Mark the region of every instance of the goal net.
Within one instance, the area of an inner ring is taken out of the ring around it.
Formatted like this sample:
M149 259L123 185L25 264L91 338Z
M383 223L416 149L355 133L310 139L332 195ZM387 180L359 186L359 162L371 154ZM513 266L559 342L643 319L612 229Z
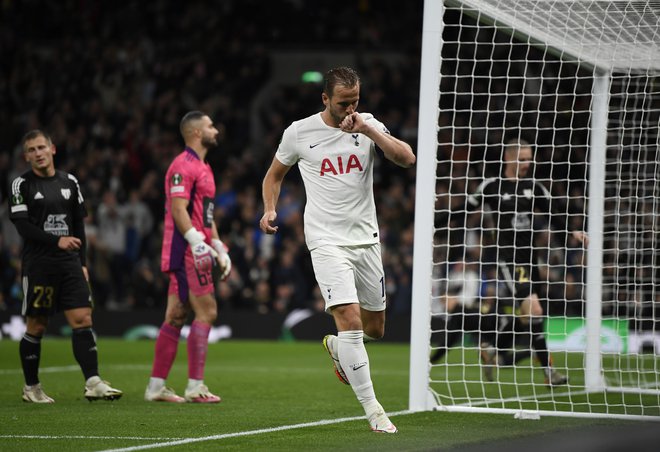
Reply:
M425 0L421 79L410 374L410 409L502 412L524 417L546 415L660 419L660 74L660 2L643 1L547 0Z

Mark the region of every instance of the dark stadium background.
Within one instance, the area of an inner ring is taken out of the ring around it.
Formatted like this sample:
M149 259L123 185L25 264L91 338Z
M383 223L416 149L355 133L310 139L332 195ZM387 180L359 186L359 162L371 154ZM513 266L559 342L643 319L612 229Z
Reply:
M19 144L23 132L40 127L51 133L57 149L56 166L79 177L89 213L87 224L89 263L99 326L104 316L113 325L128 312L153 313L153 322L160 322L166 299L166 281L159 270L163 201L163 176L170 161L182 148L177 122L187 110L202 109L223 127L221 145L209 155L218 188L216 213L222 239L230 246L234 269L227 283L219 284L220 321L246 312L271 317L278 327L290 311L304 309L316 316L323 308L303 238L301 219L304 195L297 169L288 175L279 206L280 232L273 241L262 235L257 225L262 212L260 185L283 131L290 122L321 110L321 84L301 81L305 71L323 72L336 65L352 65L361 73L363 84L360 110L373 112L397 135L416 145L421 35L422 0L409 2L363 0L339 4L328 1L264 1L172 2L160 0L148 2L80 1L8 1L0 3L0 221L0 323L20 312L20 239L7 217L7 192L12 179L26 170ZM376 194L385 253L390 315L406 327L410 310L414 184L415 169L403 170L385 161L376 168Z
M159 271L163 202L163 176L170 161L182 148L177 122L187 110L202 109L223 127L221 146L209 155L218 186L217 217L222 239L229 245L234 269L227 283L218 284L219 325L230 325L233 337L306 338L322 337L332 326L330 317L322 313L322 300L316 288L302 232L303 189L295 169L287 178L279 206L280 231L273 242L261 234L257 225L262 213L259 185L276 149L282 131L291 121L321 110L320 84L301 82L306 71L324 71L338 64L355 66L363 80L360 110L374 113L396 135L416 147L423 0L290 1L234 0L202 2L80 0L38 1L3 0L0 4L0 338L11 337L20 313L20 240L7 215L7 197L10 181L26 170L19 145L23 132L40 127L51 133L57 148L56 166L79 177L88 208L87 232L93 292L97 307L94 322L100 336L122 335L137 325L161 323L166 300L166 281ZM375 189L387 279L389 340L408 341L410 318L415 168L403 170L383 161L375 170ZM656 450L657 432L644 425L627 431L597 429L569 435L559 432L540 441L486 444L468 450L641 450ZM49 335L68 334L60 317L49 328ZM285 323L292 312L298 312L305 321Z

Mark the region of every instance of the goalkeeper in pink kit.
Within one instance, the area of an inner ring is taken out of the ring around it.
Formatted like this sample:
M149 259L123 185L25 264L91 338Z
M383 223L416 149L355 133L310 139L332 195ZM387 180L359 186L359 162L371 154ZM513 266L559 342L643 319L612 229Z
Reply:
M173 160L166 174L165 189L166 198L161 270L169 275L169 287L165 320L161 326L155 347L155 353L151 377L145 393L145 401L208 403L217 403L221 400L219 396L212 394L204 383L204 370L210 329L217 317L217 306L214 294L213 267L219 265L222 280L227 277L231 269L231 262L225 246L220 240L214 218L215 180L210 166L205 160L208 150L217 146L218 131L209 116L199 111L191 111L181 119L180 131L185 142L185 149ZM188 383L183 398L164 384L176 356L181 330L191 309L195 313L187 341L188 365Z

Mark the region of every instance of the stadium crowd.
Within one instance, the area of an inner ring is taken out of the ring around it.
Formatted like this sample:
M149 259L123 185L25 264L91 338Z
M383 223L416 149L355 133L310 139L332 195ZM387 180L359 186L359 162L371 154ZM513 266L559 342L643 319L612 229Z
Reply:
M300 307L323 309L302 234L302 185L299 177L290 177L282 190L278 222L287 224L274 239L261 233L257 224L262 213L260 182L277 147L285 123L319 109L321 84L279 87L262 118L267 133L256 142L250 141L251 105L258 90L271 76L270 50L294 49L355 52L363 82L362 111L375 111L395 134L415 145L422 2L403 10L393 1L360 1L341 9L342 21L335 22L336 4L323 0L311 8L298 1L264 3L252 0L220 2L211 11L206 3L130 2L124 6L103 0L91 2L69 1L40 5L40 14L31 14L32 2L3 2L0 23L0 49L4 63L0 75L0 221L0 310L20 311L20 240L6 213L9 182L26 170L19 144L22 134L37 127L49 131L57 148L57 167L75 175L81 183L88 211L86 228L91 282L96 305L117 310L164 307L167 281L160 271L160 250L164 202L163 177L168 164L182 149L177 123L187 110L199 109L209 113L222 128L221 146L208 156L218 184L216 217L223 241L229 245L234 267L228 282L218 286L220 308L286 312ZM384 254L391 311L406 312L410 310L414 171L393 171L384 161L377 170L375 187L385 250ZM359 55L384 50L405 56L393 68L388 61L363 61ZM397 22L382 19L396 11Z
M39 4L40 14L32 14L33 2L3 2L0 8L0 52L3 56L0 84L0 310L19 312L21 300L19 238L6 213L9 182L27 169L19 145L22 134L37 127L49 131L57 148L57 166L79 178L88 209L87 228L90 275L95 302L107 309L124 310L165 307L167 280L159 271L164 201L163 178L168 164L182 149L177 123L185 112L196 108L207 112L221 127L220 147L208 155L217 183L216 218L222 240L229 245L234 268L227 282L218 285L220 309L287 312L296 308L324 309L303 240L302 221L304 194L296 168L285 182L278 207L278 222L285 225L275 237L261 234L258 224L262 212L260 184L286 125L319 109L320 84L308 83L274 87L265 110L254 113L255 94L272 78L272 51L354 52L363 84L359 110L375 113L397 136L416 147L423 1L416 1L402 9L396 0L359 0L337 9L336 3L320 0L311 8L301 1L264 2L253 0L219 2L211 10L205 2L130 2L121 6L107 0L85 2L71 1ZM435 262L453 262L468 243L475 259L495 263L494 249L464 230L467 221L460 208L482 179L497 171L504 131L516 126L536 148L535 178L543 180L556 197L571 199L565 220L582 227L584 212L589 87L579 74L561 74L562 65L497 64L508 61L523 61L529 46L499 46L488 63L476 62L486 47L481 43L504 42L497 36L479 35L480 45L456 44L460 37L456 27L446 26L439 129L437 213ZM375 188L390 311L394 316L411 312L415 168L402 171L382 158L375 170ZM583 313L584 250L560 234L538 235L538 247L549 250L541 266L542 294L552 300L548 313ZM557 81L554 91L531 93L523 81L543 77ZM481 277L485 282L494 278L494 265L485 265ZM496 75L494 84L461 74ZM265 132L255 140L251 135L256 120ZM451 66L459 54L476 56ZM436 278L443 279L449 269L436 268ZM554 133L572 127L577 133ZM399 54L395 60L377 56Z

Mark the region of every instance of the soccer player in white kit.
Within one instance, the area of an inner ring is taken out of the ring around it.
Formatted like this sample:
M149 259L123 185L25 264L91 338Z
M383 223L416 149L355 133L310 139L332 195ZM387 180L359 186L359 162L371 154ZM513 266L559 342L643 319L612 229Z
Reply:
M315 275L325 301L326 311L333 315L338 332L337 336L327 335L322 342L333 360L336 374L341 381L351 386L363 408L373 431L389 433L398 432L376 398L370 375L369 361L364 342L380 339L384 334L386 299L379 233L373 191L373 165L379 148L387 159L404 168L412 166L416 159L409 145L391 135L385 126L370 114L357 112L360 90L360 78L352 68L340 67L326 72L322 97L324 111L292 123L285 131L273 161L263 181L264 214L260 222L261 229L268 234L276 233L276 207L283 179L291 167L297 163L305 186L307 200L304 216L305 239L311 254Z

